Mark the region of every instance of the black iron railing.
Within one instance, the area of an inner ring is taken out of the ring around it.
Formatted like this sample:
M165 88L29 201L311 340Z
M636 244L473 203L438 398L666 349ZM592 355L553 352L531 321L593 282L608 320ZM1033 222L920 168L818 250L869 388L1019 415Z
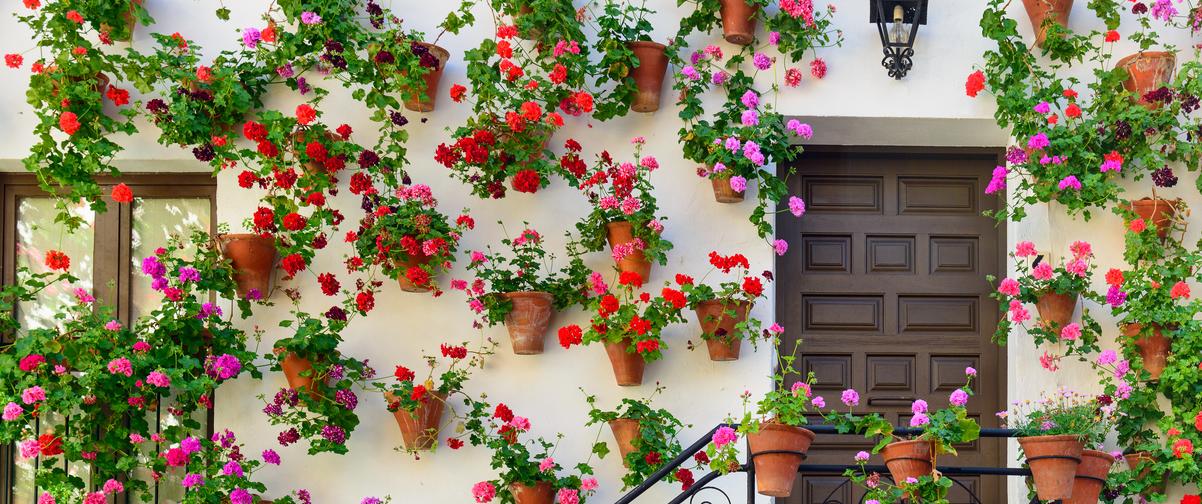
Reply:
M642 494L686 463L709 444L717 429L724 426L738 428L738 424L719 424L654 473L646 480L619 499L615 504L634 504ZM959 481L956 476L1030 476L1029 468L987 467L961 467L939 466L937 471L950 479L970 496L972 504L983 504L973 489ZM714 470L695 480L694 484L671 500L667 504L693 503L700 493L708 491L724 499L727 504L734 504L734 500L723 490L710 484L723 475ZM803 464L799 468L799 473L816 474L842 474L848 469L858 468L858 465ZM748 462L740 465L736 471L746 474L746 504L754 504L756 492L754 466L749 455ZM980 436L984 438L1006 438L1017 437L1013 429L983 428ZM810 425L805 427L819 435L832 435L839 434L833 425ZM833 499L836 493L852 483L848 480L830 492L822 502L826 504L852 504ZM866 470L880 473L883 478L888 478L888 469L882 465L866 465ZM921 429L895 428L895 435L906 436L921 434ZM722 501L706 500L710 504ZM1031 502L1038 503L1038 499Z

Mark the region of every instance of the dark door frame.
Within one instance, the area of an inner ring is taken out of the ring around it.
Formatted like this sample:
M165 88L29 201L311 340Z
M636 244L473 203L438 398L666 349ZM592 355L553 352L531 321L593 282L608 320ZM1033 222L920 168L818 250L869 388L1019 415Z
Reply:
M870 145L798 145L799 155L795 160L777 165L777 175L783 179L797 175L796 166L803 161L806 152L829 154L863 155L884 154L892 155L898 158L917 157L929 158L970 156L994 159L997 165L1002 166L1006 164L1004 147L937 147ZM1005 409L1008 403L1008 379L1009 373L1006 347L1001 346L996 354L999 376L986 377L997 381L999 405L997 411ZM1000 274L1005 274L1009 267L1008 246L1008 222L996 224L999 247L996 251ZM775 226L777 238L782 227L781 220L796 219L788 210L786 201L781 201L776 216ZM775 303L774 310L778 314L785 310L784 297L779 294L784 285L779 278L774 287ZM999 453L1001 466L1008 465L1008 443L1002 445ZM782 272L782 256L774 256L773 272ZM1008 483L1004 481L999 485L1004 503L1008 497ZM1008 196L1008 191L1003 190L997 197L1004 202ZM779 363L774 358L771 372L777 372ZM780 498L773 502L781 502Z

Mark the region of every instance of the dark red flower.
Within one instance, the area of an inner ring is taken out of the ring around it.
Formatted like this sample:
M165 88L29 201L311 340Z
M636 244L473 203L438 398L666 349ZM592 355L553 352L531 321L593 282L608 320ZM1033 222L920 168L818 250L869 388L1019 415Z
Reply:
M284 257L281 261L281 266L285 271L290 279L292 277L297 273L303 270L307 266L304 258L298 253L294 253Z
M503 403L499 403L495 408L493 415L493 417L499 419L505 423L511 422L514 418L514 414L510 408Z
M374 308L374 294L370 291L361 291L356 296L356 303L357 307L361 312L366 313Z
M261 230L272 229L275 225L275 217L272 209L265 207L259 207L253 215L253 222L256 228Z
M682 491L687 491L695 482L693 472L686 468L679 468L674 474L675 478L682 484ZM697 453L703 453L702 451Z
M342 124L335 130L344 140L348 139L353 132L352 128L346 124Z
M402 382L407 381L412 381L416 376L414 372L407 367L398 365L395 369L394 374L397 380Z
M299 214L294 212L285 215L282 221L285 229L292 231L298 231L304 228L307 224L307 219Z
M240 187L249 189L259 180L256 174L248 170L244 170L239 174L238 179L238 183Z
M340 284L336 277L331 273L323 273L318 276L318 280L322 291L325 295L332 296L337 294L340 288Z
M450 449L454 450L458 450L464 446L464 442L462 440L455 438L447 438L447 445Z
M247 121L243 127L243 135L249 140L258 142L266 138L267 132L265 126L254 121Z
M541 184L542 179L540 174L534 170L528 169L517 172L513 179L512 187L519 192L529 193L533 193L537 192Z

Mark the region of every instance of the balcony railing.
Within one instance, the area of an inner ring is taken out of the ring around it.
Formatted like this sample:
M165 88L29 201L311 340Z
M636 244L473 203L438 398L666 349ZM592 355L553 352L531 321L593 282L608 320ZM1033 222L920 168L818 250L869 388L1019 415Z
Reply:
M723 426L738 428L738 424L719 424L654 473L646 480L619 499L615 504L635 504L645 492L687 462L697 453L705 449L717 429ZM1030 476L1030 470L1025 468L937 466L937 470L969 494L972 504L984 504L971 488L955 478L966 476ZM701 493L706 492L706 500L697 502L712 504L722 503L734 504L734 499L723 490L711 484L723 475L716 471L712 471L695 480L694 484L666 504L694 503ZM799 473L816 474L842 474L846 470L860 467L853 465L803 464L799 468ZM754 465L750 459L736 470L746 475L746 504L754 504L756 496L755 475ZM980 434L982 438L1008 438L1017 437L1013 429L983 428ZM809 425L805 427L820 436L839 434L833 425ZM821 504L852 504L833 499L837 492L852 483L847 479L841 486L832 489ZM888 479L889 471L884 465L867 465L865 469L880 473L882 477ZM918 435L922 429L897 428L894 432L898 435ZM1031 504L1039 503L1038 499L1032 499ZM785 452L796 453L805 457L805 453Z

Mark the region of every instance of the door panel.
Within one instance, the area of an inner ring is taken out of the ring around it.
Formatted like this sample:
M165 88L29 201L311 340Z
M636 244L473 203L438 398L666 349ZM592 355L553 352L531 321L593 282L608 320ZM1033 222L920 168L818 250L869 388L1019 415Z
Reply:
M860 411L878 411L898 425L909 425L911 402L925 398L933 408L947 407L949 393L964 383L966 366L977 368L982 379L975 384L976 394L968 405L970 415L989 427L998 426L994 413L1002 408L1000 384L1005 382L999 352L991 340L999 314L984 275L999 273L1003 237L991 218L980 215L983 210L996 208L997 198L982 193L997 162L997 153L983 150L964 154L925 154L809 152L796 164L799 176L790 178L791 190L804 196L809 210L803 218L782 217L777 230L791 245L778 264L778 316L786 325L785 353L800 342L797 365L800 372L816 374L815 391L833 404L844 389L854 388L862 393ZM787 504L855 503L863 495L834 474L802 474ZM856 436L822 436L811 449L808 462L818 464L850 464L856 451L869 449L873 443ZM958 457L940 457L940 465L1004 466L1002 443L996 439L986 439L958 448ZM1003 482L997 477L965 477L958 480L985 502L1002 502ZM966 489L956 485L949 496L953 503L971 501ZM882 464L878 455L870 463Z

